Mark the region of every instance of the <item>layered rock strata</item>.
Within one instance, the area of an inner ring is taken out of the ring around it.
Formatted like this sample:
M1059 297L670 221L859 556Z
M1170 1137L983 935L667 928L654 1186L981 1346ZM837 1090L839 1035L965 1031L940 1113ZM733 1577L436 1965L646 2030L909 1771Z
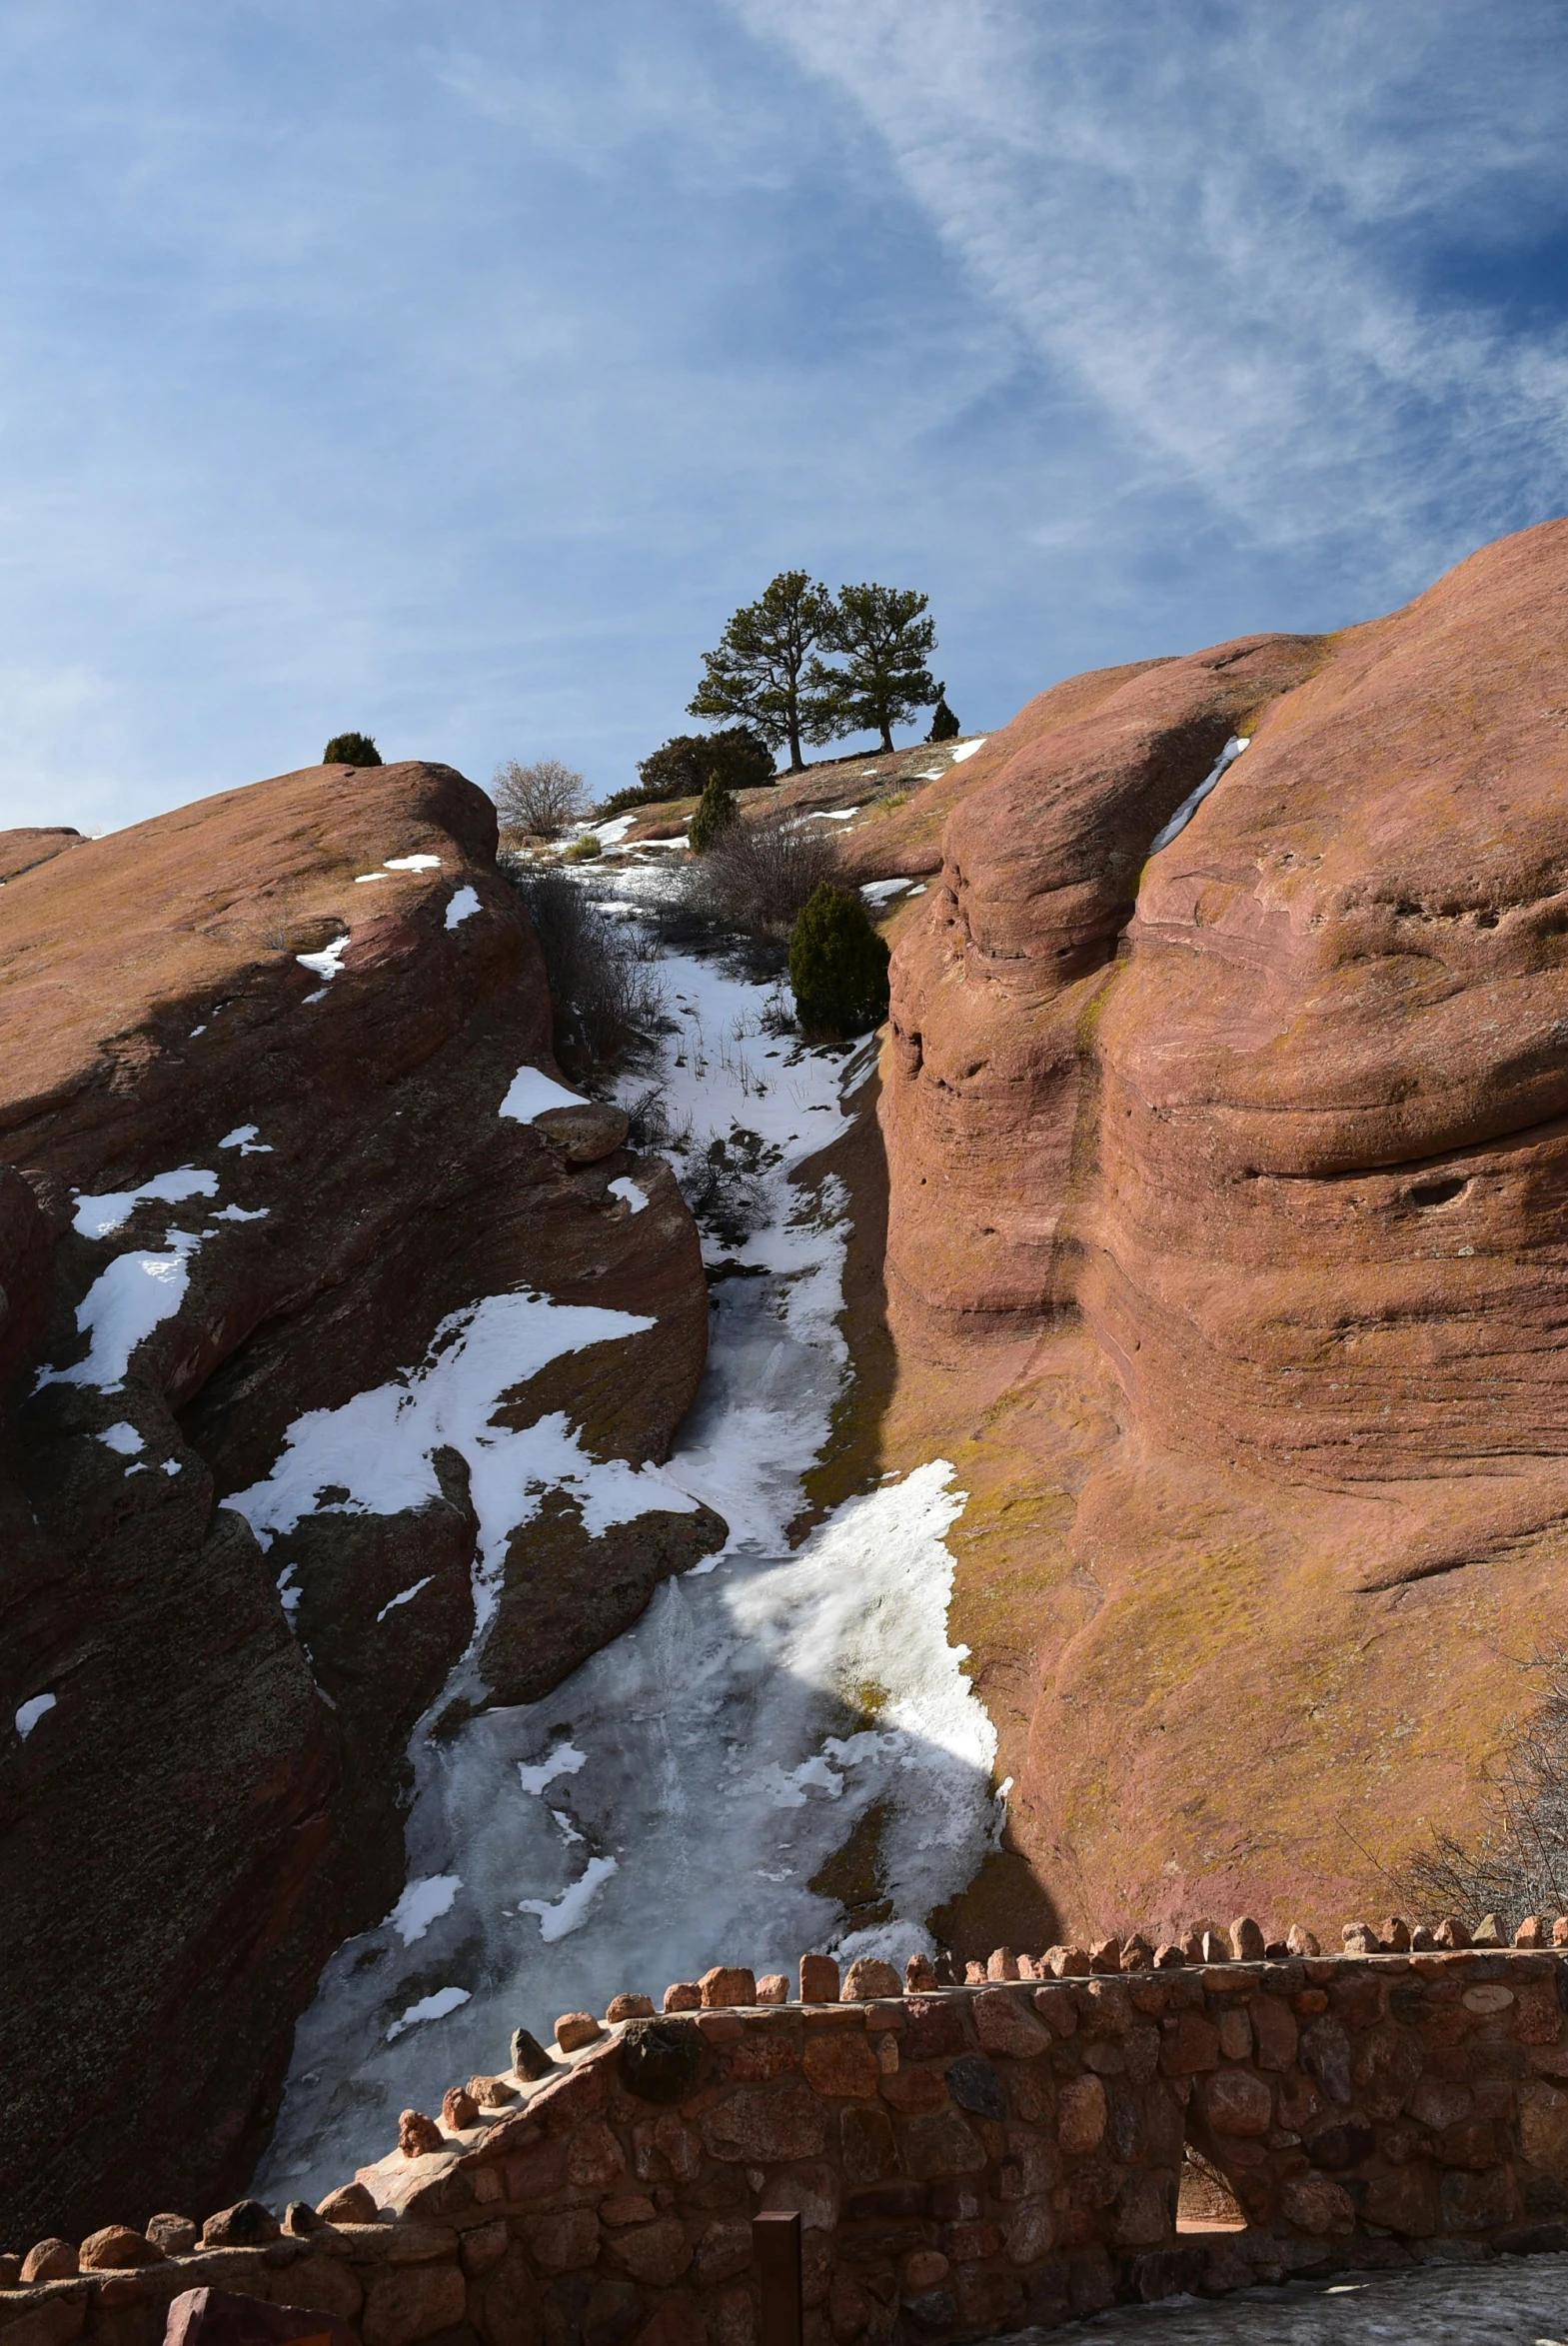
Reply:
M562 2027L553 2059L520 2035L521 2067L453 2089L440 2119L405 2112L400 2146L312 2209L235 2205L201 2227L172 2214L83 2243L40 2242L0 2293L0 2337L154 2346L171 2297L205 2283L340 2317L371 2346L462 2334L492 2345L753 2346L761 2327L753 2221L770 2210L799 2215L806 2346L872 2346L1054 2325L1112 2304L1326 2272L1568 2245L1568 1966L1549 1951L1450 1952L1211 1963L1155 1972L757 2006L736 2000L759 1985L734 1966L710 1972L696 2013ZM1209 2178L1209 2213L1195 2205L1197 2178Z
M1518 1665L1562 1634L1568 1475L1568 1261L1560 1236L1568 1155L1568 523L1552 523L1483 549L1402 612L1331 638L1258 637L1052 689L986 744L944 824L940 881L900 919L882 1109L890 1181L888 1285L903 1354L893 1458L943 1442L972 1493L956 1613L1001 1722L1018 1845L1077 1928L1133 1901L1169 1927L1207 1905L1295 1903L1309 1880L1353 1902L1435 1822L1473 1822L1481 1769L1540 1696ZM1249 742L1165 845L1157 839L1238 738Z
M449 1711L541 1693L641 1611L658 1579L715 1545L724 1527L656 1474L705 1360L707 1301L697 1234L666 1165L627 1152L623 1117L566 1095L555 1074L545 973L529 920L497 871L491 803L450 768L306 769L34 862L0 898L0 1347L8 1386L0 1443L0 2072L8 2080L0 2191L9 2230L43 2218L81 2229L245 2182L286 2063L292 2023L329 1948L387 1912L402 1885L401 1811L409 1734L469 1650Z

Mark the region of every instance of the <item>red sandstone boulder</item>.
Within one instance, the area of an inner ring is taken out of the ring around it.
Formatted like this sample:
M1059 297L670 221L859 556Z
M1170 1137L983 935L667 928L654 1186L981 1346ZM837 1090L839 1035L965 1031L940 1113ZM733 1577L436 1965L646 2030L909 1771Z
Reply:
M596 2041L603 2032L600 2022L591 2014L584 2012L571 2012L558 2017L554 2030L555 2040L560 2050L565 2053L575 2051Z
M177 2214L165 2212L153 2215L145 2227L146 2238L161 2250L166 2257L183 2256L194 2248L200 2236L200 2228L193 2220Z
M209 2217L203 2225L201 2239L204 2247L253 2247L278 2239L280 2235L279 2221L264 2204L248 2197Z
M82 2242L79 2251L79 2263L82 2270L112 2270L131 2269L164 2261L166 2252L162 2246L150 2236L121 2225L113 2225L96 2230Z
M7 884L68 850L88 844L79 832L69 827L32 827L0 832L0 884Z
M316 2211L324 2220L333 2224L370 2224L380 2221L380 2211L374 2197L366 2186L358 2182L352 2182L338 2187L317 2203Z
M11 1991L0 2006L0 2070L9 2084L0 2201L33 2230L233 2198L251 2171L287 2059L290 2031L331 1947L388 1912L404 1880L401 1782L408 1736L472 1636L476 1517L460 1452L434 1451L427 1500L380 1514L325 1507L262 1546L225 1499L269 1475L294 1420L418 1369L438 1327L490 1297L524 1291L624 1310L650 1326L567 1356L499 1398L499 1421L521 1427L560 1410L596 1456L663 1459L703 1367L709 1306L696 1229L665 1165L626 1156L621 1113L590 1103L558 1112L553 1135L500 1111L522 1066L552 1071L549 996L531 923L495 867L495 808L451 768L414 763L356 774L317 768L218 796L95 842L3 840L6 981L0 1000L0 1381L7 1398L0 1480L0 1718L47 1693L54 1705L8 1753L0 1925ZM479 1671L498 1701L542 1696L722 1534L712 1513L661 1511L594 1538L577 1503L555 1492L510 1546ZM167 1256L180 1298L99 1389L77 1309L126 1255ZM621 1212L607 1184L634 1165L648 1208ZM460 893L479 908L447 925Z
M428 2115L411 2108L400 2113L398 2148L405 2157L416 2158L443 2150L447 2144L438 2123Z
M864 2002L900 1996L903 1991L903 1981L892 1965L877 1958L859 1957L850 1963L842 1982L841 1997L844 2002Z
M752 2006L758 2001L755 1976L751 1969L737 1966L715 1966L705 1973L700 1984L703 2007Z
M62 2239L50 2237L36 2243L24 2254L20 2269L20 2278L23 2285L69 2278L79 2271L78 2251L73 2244Z
M835 2003L840 2000L838 1966L832 1958L824 1955L808 1954L800 1956L798 1968L799 1999L802 2004Z
M203 2288L182 2293L170 2303L164 2334L165 2346L290 2346L291 2341L313 2339L325 2346L359 2346L361 2332L344 2319L325 2310L285 2303L275 2304L237 2292Z
M1482 549L1404 610L1332 638L1253 637L1044 694L956 774L936 881L899 922L881 1106L890 1180L887 1277L910 1443L962 1437L969 1502L952 1617L995 1690L1012 1839L1054 1895L1069 1846L1075 1912L1129 1911L1174 1943L1197 1907L1354 1911L1408 1855L1416 1817L1473 1821L1482 1761L1518 1726L1517 1655L1558 1608L1568 1541L1568 1274L1557 1247L1558 1193L1567 1175L1568 869L1568 523L1554 521ZM1166 845L1153 842L1236 735L1251 741ZM1158 1653L1167 1671L1134 1713L1122 1697ZM1420 1603L1385 1609L1386 1592L1422 1583ZM1399 1800L1389 1804L1385 1756L1398 1752Z

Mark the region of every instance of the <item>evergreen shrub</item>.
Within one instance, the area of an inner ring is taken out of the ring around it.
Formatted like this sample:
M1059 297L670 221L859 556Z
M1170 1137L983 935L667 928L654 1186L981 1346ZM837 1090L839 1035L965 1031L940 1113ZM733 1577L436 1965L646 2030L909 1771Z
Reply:
M735 797L725 784L722 774L716 771L708 780L689 829L689 844L693 852L701 855L707 852L737 819L738 811Z
M373 738L356 731L350 731L332 737L328 742L323 753L321 763L325 765L340 764L361 768L379 767L383 762Z
M830 883L820 885L797 915L789 940L789 977L799 1023L806 1034L847 1038L873 1030L887 1016L889 950L873 926L858 895Z

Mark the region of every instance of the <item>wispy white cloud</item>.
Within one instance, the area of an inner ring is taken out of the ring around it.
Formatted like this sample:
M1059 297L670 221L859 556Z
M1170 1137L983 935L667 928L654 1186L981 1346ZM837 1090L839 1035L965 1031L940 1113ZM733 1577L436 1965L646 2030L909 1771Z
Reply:
M300 762L345 725L487 777L499 757L563 754L609 790L684 716L701 658L732 608L786 564L928 590L941 634L937 663L963 720L988 728L1060 673L1262 627L1336 625L1384 607L1481 539L1561 503L1568 287L1529 263L1568 209L1561 0L1483 12L1468 0L1327 0L1295 12L1262 0L239 0L194 12L172 0L13 0L0 11L0 821L118 822Z
M1357 534L1383 540L1372 560L1409 570L1561 501L1568 444L1568 341L1559 322L1523 331L1443 282L1440 246L1518 236L1522 193L1539 214L1560 206L1568 177L1561 11L1402 0L1290 10L1264 5L1202 7L1180 0L1106 9L1095 0L733 0L742 21L856 102L943 239L1051 369L1076 384L1170 482L1184 479L1261 544L1298 544Z

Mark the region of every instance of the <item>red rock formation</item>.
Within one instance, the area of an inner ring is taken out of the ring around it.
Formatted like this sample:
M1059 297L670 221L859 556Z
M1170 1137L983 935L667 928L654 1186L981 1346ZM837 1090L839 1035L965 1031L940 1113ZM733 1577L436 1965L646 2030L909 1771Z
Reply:
M1128 1899L1164 1920L1295 1896L1367 1894L1433 1819L1472 1817L1477 1763L1511 1731L1528 1690L1515 1663L1565 1628L1562 1523L1568 1516L1568 1266L1560 1228L1568 1166L1568 523L1552 523L1483 549L1401 613L1330 639L1256 638L1143 669L1080 713L1045 694L988 745L945 825L940 887L900 925L883 1109L890 1173L889 1282L904 1344L904 1427L947 1447L976 1493L957 1612L1002 1715L1017 1837L1059 1904L1084 1926ZM1151 857L1150 841L1235 732L1254 738L1177 838Z
M506 1398L508 1425L563 1410L594 1456L662 1459L702 1369L708 1304L696 1232L665 1164L627 1156L624 1119L597 1109L554 1116L548 1130L497 1113L520 1066L552 1069L545 971L520 901L497 873L491 804L451 769L414 764L356 772L319 768L220 796L35 865L6 887L0 1014L0 1347L9 1383L0 1465L0 1932L5 1947L0 2056L8 2107L0 2180L9 2233L233 2196L246 2179L287 2057L291 2025L330 1946L387 1911L402 1882L399 1790L408 1735L472 1635L475 1516L462 1455L435 1450L437 1494L385 1513L312 1511L267 1551L223 1498L268 1474L294 1421L417 1368L448 1315L519 1288L639 1314L653 1325L557 1359ZM500 1696L545 1689L643 1608L657 1580L715 1543L713 1516L661 1510L594 1542L574 1503L557 1502L537 1535L516 1533L504 1561L501 1613L478 1670ZM77 1312L117 1261L137 1288L139 1253L186 1292L132 1350L122 1378L71 1379L88 1346ZM125 1218L99 1235L72 1192L121 1192ZM278 1597L283 1566L300 1586L297 1640ZM608 1184L631 1170L649 1202L634 1213ZM338 976L301 966L347 933ZM550 1605L529 1607L543 1543L551 1568ZM183 1195L129 1194L183 1167ZM12 1715L47 1692L55 1702L17 1734Z
M71 827L33 827L0 832L0 885L10 882L68 849L85 844L82 835Z

